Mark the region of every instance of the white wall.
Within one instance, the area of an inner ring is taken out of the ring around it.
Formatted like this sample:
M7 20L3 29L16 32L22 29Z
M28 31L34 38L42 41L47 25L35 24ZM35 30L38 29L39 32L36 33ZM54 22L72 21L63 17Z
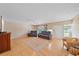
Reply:
M63 38L64 36L64 25L55 25L54 27L53 25L54 35L55 37L59 38Z
M20 21L22 22L18 21L11 21L13 20L10 21L6 20L8 21L4 20L5 25L4 26L4 31L11 32L11 36L12 38L16 38L21 36L25 34L30 30L31 30L31 27L30 26L32 25L28 24L28 22L24 22Z
M69 24L71 24L73 20L67 20L69 21L65 21L53 23L49 23L48 25L48 29L52 29L53 31L53 33L52 33L54 37L61 38L65 37L64 36L64 25Z
M79 16L75 16L77 17L73 18L72 30L73 37L75 37L79 38Z

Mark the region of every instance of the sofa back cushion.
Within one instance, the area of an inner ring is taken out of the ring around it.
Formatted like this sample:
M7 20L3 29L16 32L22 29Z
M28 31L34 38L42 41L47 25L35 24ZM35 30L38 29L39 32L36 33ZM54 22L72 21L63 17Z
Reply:
M42 34L46 35L50 35L52 33L48 31L42 31Z
M31 34L37 34L37 31L31 31Z

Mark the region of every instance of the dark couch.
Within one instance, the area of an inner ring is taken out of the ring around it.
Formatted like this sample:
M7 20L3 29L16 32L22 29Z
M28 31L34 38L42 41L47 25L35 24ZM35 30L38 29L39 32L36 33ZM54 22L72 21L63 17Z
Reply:
M38 37L50 40L52 37L51 32L49 31L42 31L42 32L38 34Z
M30 31L30 33L28 33L28 36L31 37L37 37L37 31Z

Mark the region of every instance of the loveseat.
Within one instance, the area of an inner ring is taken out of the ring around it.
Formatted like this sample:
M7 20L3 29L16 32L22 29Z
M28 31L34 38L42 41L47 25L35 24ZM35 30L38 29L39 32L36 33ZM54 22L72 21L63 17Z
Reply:
M28 34L29 37L37 37L37 31L30 31Z
M42 32L38 34L38 37L50 40L52 37L51 32L49 31L42 31Z

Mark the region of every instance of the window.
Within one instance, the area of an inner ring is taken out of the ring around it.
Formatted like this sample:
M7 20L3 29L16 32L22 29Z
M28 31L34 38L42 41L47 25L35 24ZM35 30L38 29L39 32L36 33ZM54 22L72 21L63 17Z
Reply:
M71 28L71 24L67 24L69 25L64 25L64 37L71 37L72 35Z

